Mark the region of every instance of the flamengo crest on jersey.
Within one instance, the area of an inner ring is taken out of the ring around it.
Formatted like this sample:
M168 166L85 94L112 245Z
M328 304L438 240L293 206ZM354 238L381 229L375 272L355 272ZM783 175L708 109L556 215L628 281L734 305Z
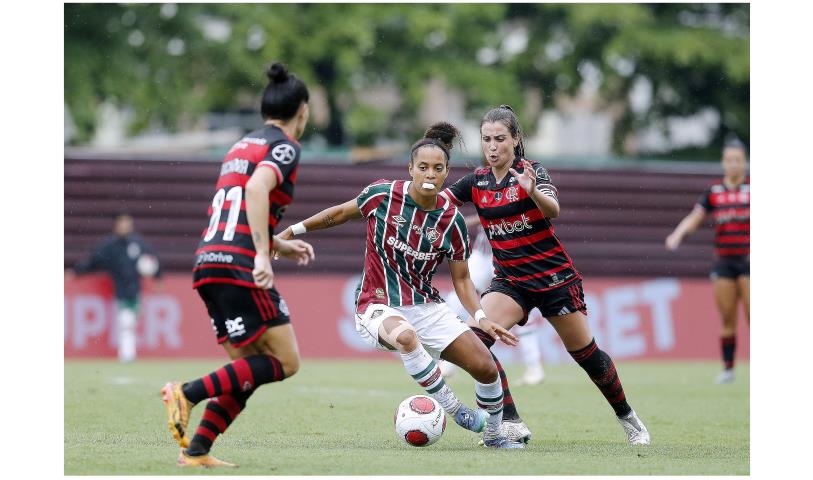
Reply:
M292 201L298 170L300 148L298 143L276 126L268 125L249 134L234 144L227 154L220 168L220 174L214 190L214 194L207 213L209 220L196 250L196 260L193 272L193 287L208 283L227 283L256 289L252 274L255 252L246 215L245 184L257 168L270 168L277 179L277 186L269 194L269 235L273 236L273 232L287 207Z
M466 202L473 202L492 249L496 277L531 291L545 291L573 281L580 277L564 247L555 235L553 225L542 213L528 194L517 183L515 178L509 173L498 183L491 170L487 166L465 176L443 191L454 204L459 206ZM529 161L535 173L538 191L558 202L558 192L545 168L537 162ZM520 158L511 166L521 174L524 170Z
M438 292L431 284L432 277L445 256L454 261L466 261L469 256L468 234L463 216L454 205L438 195L437 209L427 211L420 208L408 194L409 181L378 180L365 188L356 199L360 211L367 219L367 233L364 270L356 295L356 311L362 314L370 303L380 303L392 306L401 306L443 301Z
M744 182L737 187L729 188L721 181L715 183L705 192L701 196L697 203L707 212L712 215L715 228L715 253L721 257L743 256L750 255L750 179L746 178Z

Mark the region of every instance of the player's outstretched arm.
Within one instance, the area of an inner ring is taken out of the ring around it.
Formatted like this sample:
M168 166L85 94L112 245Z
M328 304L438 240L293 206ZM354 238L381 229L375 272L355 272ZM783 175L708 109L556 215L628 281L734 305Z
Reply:
M477 292L470 278L467 261L448 261L453 284L457 295L462 304L483 330L494 338L500 340L508 345L515 346L518 341L517 337L509 332L504 328L488 319L482 309Z
M676 250L684 238L698 229L702 224L706 215L705 210L700 205L696 205L694 209L682 220L671 234L666 238L665 243L666 248L671 251Z
M331 228L342 224L352 219L362 218L362 214L357 205L356 198L344 203L330 207L314 215L299 223L292 225L277 236L284 240L288 240L297 235L310 231Z

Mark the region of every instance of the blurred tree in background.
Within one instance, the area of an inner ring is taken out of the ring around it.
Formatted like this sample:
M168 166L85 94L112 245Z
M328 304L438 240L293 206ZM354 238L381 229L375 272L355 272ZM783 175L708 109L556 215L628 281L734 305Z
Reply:
M488 107L507 102L516 107L525 126L535 125L543 109L555 108L559 98L576 95L588 77L597 83L601 107L613 113L613 151L622 152L631 133L647 125L661 125L670 117L691 115L712 107L720 116L713 147L718 149L725 136L735 134L748 143L750 127L749 5L745 4L219 4L65 4L65 99L77 128L76 143L88 142L97 126L98 106L104 101L132 110L131 134L156 125L173 131L194 127L206 112L258 108L259 96L267 81L262 71L271 61L282 60L308 84L323 91L328 120L310 130L323 136L330 145L368 143L377 138L411 138L425 126L417 125L416 114L426 97L426 82L437 77L465 97L466 114L477 120ZM395 108L382 109L368 92L383 85L397 89L400 98ZM644 103L634 101L635 89L649 91Z

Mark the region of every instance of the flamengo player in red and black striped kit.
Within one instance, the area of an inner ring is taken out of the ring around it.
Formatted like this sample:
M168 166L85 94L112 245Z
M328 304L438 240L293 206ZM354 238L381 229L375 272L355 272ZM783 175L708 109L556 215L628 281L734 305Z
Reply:
M232 147L222 163L212 202L208 211L209 221L198 246L193 285L206 305L217 340L233 361L210 374L188 382L169 382L160 391L167 409L169 428L181 448L177 464L183 467L213 467L234 465L214 458L209 452L217 436L224 432L245 407L248 399L258 387L266 383L280 381L295 374L299 367L298 347L285 302L273 286L273 274L270 261L271 251L304 265L313 259L313 248L305 242L274 237L273 232L285 209L292 201L299 163L300 147L296 139L302 135L309 116L307 86L278 62L268 70L269 83L264 92L261 109L265 122L264 127L248 134ZM191 440L188 435L189 412L196 404L209 398L200 423Z
M721 350L724 368L714 381L718 384L725 384L734 382L734 356L736 344L737 312L738 304L742 302L746 320L750 324L750 181L746 174L746 146L741 142L735 139L724 146L722 161L724 176L722 180L714 183L700 198L691 213L683 219L665 241L667 249L675 251L684 238L695 231L703 224L707 214L711 214L715 225L715 252L716 258L711 274L716 303L722 319Z
M615 365L607 353L598 348L588 325L581 278L564 247L555 235L551 220L559 215L558 192L545 168L537 162L524 159L523 135L514 111L507 104L488 111L481 122L481 146L488 167L480 168L462 178L442 193L458 206L466 202L473 202L492 247L495 276L490 287L483 295L482 304L487 316L507 329L526 323L530 310L537 308L556 330L567 350L598 387L612 408L632 445L650 444L650 437L647 429L627 402ZM530 433L518 415L514 405L506 402L503 430ZM473 326L476 333L489 348L494 344L493 340Z
M364 270L356 295L356 331L370 347L385 351L398 351L408 373L462 427L475 432L483 431L484 445L494 448L524 448L523 444L509 440L500 434L503 404L503 393L497 368L488 351L464 322L451 311L432 284L432 278L440 263L447 258L455 290L462 303L489 338L498 338L510 345L516 345L516 337L489 319L483 312L468 270L469 244L464 217L453 204L438 195L448 174L449 153L459 132L453 125L442 122L432 125L411 149L409 171L412 181L396 181L380 180L366 187L357 198L329 208L285 230L279 237L289 238L307 231L329 228L356 219L367 219L367 241ZM475 380L475 392L479 409L473 410L462 404L441 375L438 358L452 362L467 371Z

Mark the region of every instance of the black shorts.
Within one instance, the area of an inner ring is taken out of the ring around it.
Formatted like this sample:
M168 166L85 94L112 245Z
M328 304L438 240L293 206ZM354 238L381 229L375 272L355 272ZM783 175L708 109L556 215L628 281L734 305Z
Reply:
M741 276L750 276L750 256L738 256L734 257L719 257L714 264L710 276L711 279L721 278L736 279Z
M497 292L505 294L517 302L524 311L524 318L517 324L521 326L527 323L529 313L533 308L537 308L545 318L568 314L577 311L587 314L587 309L584 299L584 294L582 286L582 280L579 278L566 284L544 292L533 292L522 289L502 279L494 278L489 288L484 292L483 296L491 292Z
M217 342L223 344L227 339L234 347L242 347L254 341L266 330L271 327L290 323L289 312L285 302L274 288L266 290L219 283L210 283L199 286L197 290L204 302L212 321L212 325L217 337Z

